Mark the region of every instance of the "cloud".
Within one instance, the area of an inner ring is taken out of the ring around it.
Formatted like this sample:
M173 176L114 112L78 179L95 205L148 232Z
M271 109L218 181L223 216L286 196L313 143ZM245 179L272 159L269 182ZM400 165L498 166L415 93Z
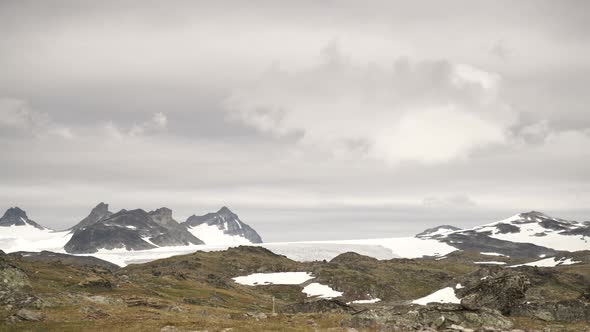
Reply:
M403 161L415 161L425 163L439 163L467 157L475 150L507 142L510 137L510 129L518 120L519 114L499 97L498 91L501 87L501 76L473 66L442 61L411 61L406 58L398 58L391 66L353 63L332 44L322 52L321 62L306 69L290 72L273 67L256 81L236 91L226 100L233 117L263 132L279 137L293 135L299 137L300 143L316 146L337 154L347 152L396 164Z
M168 120L167 116L161 112L154 113L150 118L144 121L134 124L129 128L125 128L112 121L100 124L95 124L79 125L75 126L55 121L48 113L40 112L33 110L26 101L12 98L0 98L0 135L5 136L27 136L39 138L53 136L64 139L72 139L76 137L99 136L110 138L121 139L128 137L151 135L163 132L167 128Z
M0 129L2 129L2 133L8 134L25 135L30 135L36 137L43 137L49 135L56 136L70 140L74 136L70 128L53 122L48 114L34 111L30 109L29 105L23 100L8 98L0 98Z
M139 124L134 124L130 131L129 130L129 135L134 136L155 133L165 130L168 122L167 116L161 112L159 112L154 114L150 119Z

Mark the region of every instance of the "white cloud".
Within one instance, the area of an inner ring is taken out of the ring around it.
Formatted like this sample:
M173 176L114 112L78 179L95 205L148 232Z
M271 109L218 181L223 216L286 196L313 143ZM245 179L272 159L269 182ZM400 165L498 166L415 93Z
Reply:
M23 100L8 98L0 98L0 129L20 134L31 135L35 137L42 137L50 135L60 137L66 139L72 139L74 135L69 127L54 123L51 119L48 114L34 111L30 109L29 105Z
M323 148L338 154L346 151L357 154L357 157L369 157L395 164L401 161L416 161L426 163L438 163L466 157L477 149L504 143L509 139L509 129L518 119L518 114L498 96L501 80L499 75L465 64L454 64L444 61L424 61L411 63L408 59L400 58L389 67L372 64L357 64L341 54L333 44L321 53L323 57L320 63L305 70L287 72L274 67L248 86L234 92L226 103L235 117L263 132L278 136L299 134L301 143Z
M139 124L134 125L129 132L129 135L134 136L159 132L165 129L168 121L166 115L160 112L154 114L150 119Z

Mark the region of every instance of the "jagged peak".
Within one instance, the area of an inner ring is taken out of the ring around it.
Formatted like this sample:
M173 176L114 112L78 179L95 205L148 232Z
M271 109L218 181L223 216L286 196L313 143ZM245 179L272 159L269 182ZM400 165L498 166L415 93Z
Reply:
M233 213L228 207L224 206L223 206L216 212L219 214L233 214Z
M22 216L26 218L27 217L26 212L17 206L13 207L11 207L6 210L4 216Z

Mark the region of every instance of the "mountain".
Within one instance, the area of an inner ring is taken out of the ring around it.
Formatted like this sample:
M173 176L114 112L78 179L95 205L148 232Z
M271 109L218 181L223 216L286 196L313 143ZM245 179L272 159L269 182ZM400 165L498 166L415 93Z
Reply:
M78 230L83 229L97 222L107 218L114 214L108 210L108 204L101 202L96 207L92 209L89 215L73 227L69 229L74 232Z
M28 218L26 212L18 207L13 207L8 209L0 219L0 226L6 227L15 226L31 226L38 229L42 230L47 229L34 221Z
M242 244L263 243L260 235L252 228L239 219L237 215L224 206L219 211L201 216L192 215L182 224L193 234L201 239L207 244L211 245L220 244Z
M192 244L204 244L201 240L197 238L172 218L172 211L166 208L162 208L155 211L147 212L140 209L127 211L123 210L92 223L88 223L74 231L73 235L63 248L70 253L94 253L101 249L108 250L122 248L129 250L140 250L151 249L162 246L184 246ZM104 211L104 207L100 208Z
M590 224L551 217L538 211L524 212L500 221L464 230L446 225L427 230L415 236L422 239L434 239L459 249L486 252L490 252L517 257L524 257L552 255L559 251L577 251L590 249Z

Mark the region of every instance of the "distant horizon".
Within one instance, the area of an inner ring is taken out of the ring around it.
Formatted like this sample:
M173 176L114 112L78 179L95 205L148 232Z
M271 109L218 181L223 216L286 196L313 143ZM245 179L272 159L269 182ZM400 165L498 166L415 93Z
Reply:
M148 208L140 206L132 207L119 206L115 207L107 201L101 201L109 206L110 212L118 212L123 209L129 210L140 209L151 211L164 207L171 209L173 218L179 222L183 222L192 215L202 215L217 211L224 205L240 217L242 221L255 229L261 236L265 242L275 242L341 240L413 236L426 229L446 224L462 228L469 228L505 219L517 214L535 210L553 217L569 220L590 221L590 210L581 209L572 211L533 209L489 211L475 209L451 216L447 211L433 209L426 211L397 209L393 207L375 207L367 209L344 207L337 211L332 208L319 208L291 209L279 208L259 209L235 208L227 203L216 208L199 208L191 212L190 208L179 209L184 213L180 213L175 209L166 205ZM43 226L56 230L65 230L75 225L88 215L99 202L85 210L81 208L71 209L79 215L63 215L45 219L34 210L18 205L30 218ZM328 227L321 227L322 217L342 220L338 227L333 230ZM0 212L3 213L12 206L0 206ZM276 224L282 225L284 230L276 231ZM310 228L315 231L310 232L305 229ZM370 216L365 219L360 219L364 216ZM69 221L63 221L64 216Z

